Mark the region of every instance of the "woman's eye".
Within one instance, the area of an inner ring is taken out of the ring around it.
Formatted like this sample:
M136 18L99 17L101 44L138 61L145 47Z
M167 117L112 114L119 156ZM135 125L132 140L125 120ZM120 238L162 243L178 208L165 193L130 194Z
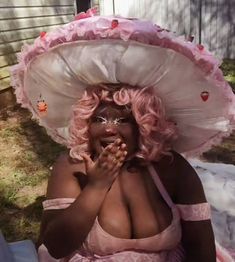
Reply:
M94 122L99 123L106 123L107 121L105 118L98 116L94 118Z
M129 118L117 118L113 120L109 120L104 117L99 116L95 116L92 120L94 123L98 123L105 124L111 123L115 125L125 124L130 122Z
M129 121L129 119L127 118L121 118L119 121L119 122L124 123L128 123Z
M129 121L129 119L127 118L117 118L119 119L115 119L115 123L118 124L128 123Z

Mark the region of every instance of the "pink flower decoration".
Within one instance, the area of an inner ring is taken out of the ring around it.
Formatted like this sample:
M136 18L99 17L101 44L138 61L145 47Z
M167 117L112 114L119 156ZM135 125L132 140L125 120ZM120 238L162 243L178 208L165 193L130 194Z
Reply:
M85 14L85 12L82 12L76 15L74 19L75 20L79 20L91 17L96 15L97 13L97 9L95 8L91 8L87 10Z
M202 44L198 44L197 47L200 51L203 51L204 50L204 46Z

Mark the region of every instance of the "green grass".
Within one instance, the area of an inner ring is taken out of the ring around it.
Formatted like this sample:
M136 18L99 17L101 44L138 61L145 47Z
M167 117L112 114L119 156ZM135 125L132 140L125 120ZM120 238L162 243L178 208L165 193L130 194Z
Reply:
M20 109L18 106L12 109L2 111L0 115L0 214L0 228L8 241L15 241L29 238L36 242L38 234L42 211L42 201L45 195L47 180L50 173L50 168L56 157L65 149L51 140L47 135L44 129L37 125L37 123L31 120L30 114L26 110Z
M226 80L228 81L232 88L235 94L235 60L228 59L224 59L223 64L222 62L221 68L225 77Z

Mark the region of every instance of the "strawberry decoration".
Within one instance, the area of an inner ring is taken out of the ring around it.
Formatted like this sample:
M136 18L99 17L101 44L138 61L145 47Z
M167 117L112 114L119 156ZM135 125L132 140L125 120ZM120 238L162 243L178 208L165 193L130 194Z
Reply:
M97 8L92 8L88 9L86 12L82 12L76 15L74 19L75 20L79 20L91 17L96 15L97 13Z
M197 47L200 51L203 51L204 50L204 46L202 44L198 44Z
M209 92L205 91L201 92L201 98L204 102L208 100L209 96Z
M90 17L90 15L84 12L83 12L79 13L79 14L75 16L74 20L79 20L84 19Z
M44 31L42 32L40 32L40 38L44 38L46 34L46 32Z
M114 29L118 26L119 23L117 19L113 19L115 20L112 20L111 24L111 28Z
M48 107L47 104L46 105L44 98L43 100L41 95L40 94L40 98L37 102L37 108L39 112L40 115L42 116L46 114L47 112Z

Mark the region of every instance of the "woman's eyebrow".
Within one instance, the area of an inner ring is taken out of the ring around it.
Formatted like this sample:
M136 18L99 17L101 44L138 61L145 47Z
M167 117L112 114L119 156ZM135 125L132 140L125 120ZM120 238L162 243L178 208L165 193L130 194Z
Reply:
M107 111L107 107L102 107L104 108L99 109L97 113L98 114L106 113L104 112Z
M127 117L131 114L131 111L126 108L121 108L123 109L117 108L112 108L111 111L112 109L114 113L118 113L117 114L122 116ZM96 117L98 115L103 115L101 114L107 115L109 112L109 107L102 107L98 109L95 113Z

